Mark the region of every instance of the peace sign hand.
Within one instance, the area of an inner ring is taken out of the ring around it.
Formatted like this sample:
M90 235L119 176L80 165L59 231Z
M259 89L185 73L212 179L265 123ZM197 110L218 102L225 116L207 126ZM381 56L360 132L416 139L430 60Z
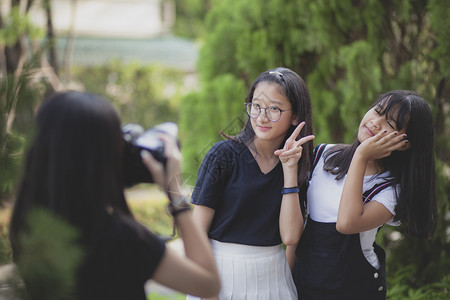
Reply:
M301 122L296 128L289 138L286 141L283 149L278 149L273 153L278 156L284 167L297 167L298 162L302 155L302 145L307 142L314 139L315 137L314 135L310 135L305 137L303 137L298 140L296 140L305 124L305 122Z

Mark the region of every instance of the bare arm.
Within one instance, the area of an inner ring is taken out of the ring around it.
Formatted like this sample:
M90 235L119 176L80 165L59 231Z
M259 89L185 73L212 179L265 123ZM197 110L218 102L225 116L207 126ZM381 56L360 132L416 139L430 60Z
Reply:
M381 132L365 141L356 150L350 165L345 181L338 212L336 227L339 232L346 234L351 234L366 231L379 226L385 223L393 217L392 213L383 205L375 201L368 203L364 205L362 201L364 175L369 161L374 161L390 155L392 151L405 148L404 135L398 136L396 132L388 134Z
M208 235L210 225L214 216L215 210L205 206L199 205L194 205L193 215L193 219L194 217L196 223L198 223L201 229L204 233L204 234Z
M281 237L282 241L286 246L295 245L297 244L303 231L304 221L301 211L298 193L291 193L282 195L282 200L279 220ZM305 123L301 122L297 127L292 134L287 140L283 149L276 150L274 154L279 156L283 166L284 182L284 187L293 187L298 186L298 178L297 174L298 170L298 162L302 154L302 149L301 145L315 138L311 134L311 136L304 137L296 141L296 138L299 134Z
M280 233L282 241L286 246L297 244L303 231L303 223L304 225L303 217L301 211L298 193L290 193L282 195L282 199L279 219ZM298 185L297 178L297 173L296 169L287 171L286 168L283 168L284 172L284 187L294 187Z
M218 294L220 290L220 278L216 266L212 250L204 230L194 220L190 211L184 211L175 215L175 221L184 245L186 257L181 257L173 250L167 247L161 262L155 272L153 278L156 281L173 289L189 294L202 297L210 297ZM171 200L181 196L181 153L173 140L164 139L166 144L165 151L165 155L168 159L166 165L166 172L163 171L163 166L147 153L143 152L143 161L152 173L155 182L166 189Z
M164 285L181 292L202 297L209 297L217 295L220 289L220 279L216 267L215 262L209 242L201 228L194 220L190 212L189 211L177 214L176 220L184 246L186 253L186 257L182 257L167 246L164 256L153 277L154 280Z
M193 216L195 222L199 225L200 229L207 238L210 226L210 225L214 216L215 210L205 206L199 205L194 205ZM218 293L216 295L204 300L219 300Z

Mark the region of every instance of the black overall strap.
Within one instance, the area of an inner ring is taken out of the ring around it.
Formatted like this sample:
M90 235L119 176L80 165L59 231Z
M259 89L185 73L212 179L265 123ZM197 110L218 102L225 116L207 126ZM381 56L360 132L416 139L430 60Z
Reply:
M373 197L386 188L392 185L392 181L389 180L387 181L376 184L371 188L365 192L363 194L363 203L366 203L371 201Z
M385 253L383 249L375 243L372 243L380 265L379 269L374 268L367 260L361 248L360 233L348 235L342 234L336 230L336 223L317 222L309 217L296 251L296 262L292 274L299 293L299 299L362 300L386 300L386 290ZM362 201L368 202L384 189L392 185L392 181L383 181L373 186L362 194ZM314 170L324 150L326 145L322 144L315 147L312 166Z
M322 154L325 149L327 144L320 144L316 146L314 150L313 161L311 170L310 175L310 179L312 175L312 173L320 158Z
M315 147L315 148L313 152L313 156L312 165L308 178L308 180L306 184L306 188L304 189L300 195L300 202L302 213L305 217L307 210L307 208L306 193L309 186L309 182L311 179L313 171L319 160L326 147L327 144L320 144Z
M364 204L367 203L371 201L373 197L383 190L392 185L392 180L387 180L387 181L376 184L370 189L363 193L363 195L362 199ZM381 225L378 229L378 232L382 227Z

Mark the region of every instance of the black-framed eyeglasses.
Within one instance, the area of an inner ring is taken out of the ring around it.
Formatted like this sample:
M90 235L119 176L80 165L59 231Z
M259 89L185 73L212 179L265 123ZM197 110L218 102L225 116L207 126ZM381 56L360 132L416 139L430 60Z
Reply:
M245 103L246 109L247 114L253 119L257 118L260 114L262 109L263 111L264 109L266 117L270 120L270 121L275 122L279 120L281 118L282 112L291 110L293 109L287 109L283 110L275 106L272 106L264 108L259 105L260 104L252 103Z

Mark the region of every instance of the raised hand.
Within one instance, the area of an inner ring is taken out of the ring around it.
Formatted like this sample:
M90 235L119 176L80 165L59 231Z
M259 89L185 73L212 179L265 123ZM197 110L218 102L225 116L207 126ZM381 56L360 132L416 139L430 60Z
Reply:
M303 137L298 140L296 140L305 124L305 122L301 122L296 128L289 138L286 141L283 149L279 149L274 152L275 155L279 156L280 161L282 162L283 166L289 167L293 166L297 166L298 162L301 157L302 153L302 145L307 142L314 139L315 137L314 135L310 135L305 137Z
M149 170L155 183L161 187L169 192L178 192L182 189L180 188L181 182L181 160L182 158L181 153L176 143L175 139L167 135L161 134L160 138L164 143L164 154L167 160L165 169L163 164L158 161L146 150L142 150L141 154L143 162Z
M400 151L408 149L410 145L407 139L406 141L407 135L405 134L400 134L396 131L389 133L382 131L377 134L363 141L357 149L358 154L367 160L375 160L390 156L393 151Z

